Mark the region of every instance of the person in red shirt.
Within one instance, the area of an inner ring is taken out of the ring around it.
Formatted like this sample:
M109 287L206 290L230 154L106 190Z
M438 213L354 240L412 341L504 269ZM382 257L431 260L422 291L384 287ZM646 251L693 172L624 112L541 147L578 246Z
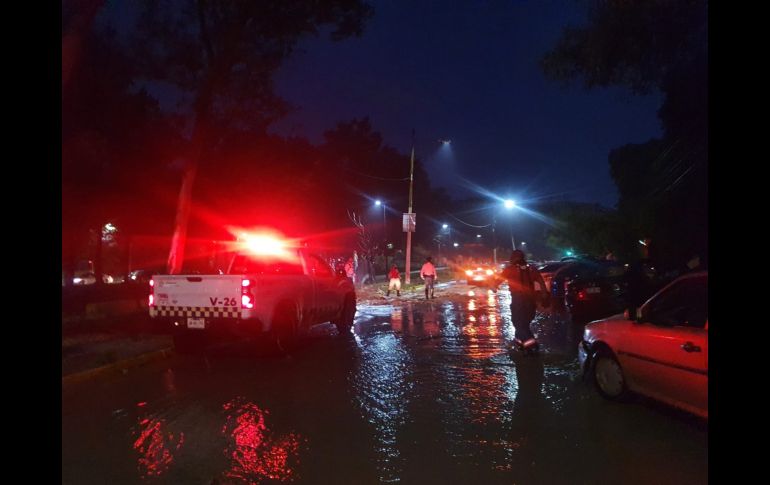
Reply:
M387 296L389 296L391 291L395 289L397 296L400 296L400 290L401 286L400 275L396 265L393 265L388 274L389 282L389 288L388 286Z
M425 291L426 299L435 298L434 293L434 284L437 277L436 269L432 262L432 258L428 256L425 262L420 271L420 275L425 283Z

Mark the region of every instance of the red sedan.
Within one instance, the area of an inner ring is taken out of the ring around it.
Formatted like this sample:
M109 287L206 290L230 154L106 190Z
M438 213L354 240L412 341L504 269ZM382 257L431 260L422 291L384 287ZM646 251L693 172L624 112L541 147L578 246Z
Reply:
M629 312L593 322L586 326L583 340L579 347L579 358L583 371L593 378L599 393L609 399L621 399L632 391L683 409L708 419L708 272L697 272L680 277L659 291L631 316Z

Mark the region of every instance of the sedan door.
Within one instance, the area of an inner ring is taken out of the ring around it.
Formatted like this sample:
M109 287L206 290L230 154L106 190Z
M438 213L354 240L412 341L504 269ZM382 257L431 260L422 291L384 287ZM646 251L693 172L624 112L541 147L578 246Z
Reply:
M656 295L641 309L641 320L629 328L618 356L625 371L631 387L639 392L685 408L707 413L708 373L707 354L708 350L707 315L707 273L685 277L676 281Z

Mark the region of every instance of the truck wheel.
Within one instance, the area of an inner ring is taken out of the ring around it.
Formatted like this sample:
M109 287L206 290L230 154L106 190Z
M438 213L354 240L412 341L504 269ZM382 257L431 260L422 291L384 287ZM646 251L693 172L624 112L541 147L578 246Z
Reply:
M183 333L177 333L172 336L175 349L178 353L188 355L202 353L205 347L205 343L202 335L198 335L185 332Z
M297 333L297 325L298 321L296 312L292 306L287 304L278 308L272 323L272 337L279 349L284 352L288 352L296 348L298 342Z
M333 322L337 328L340 334L345 334L349 332L353 324L356 311L356 304L355 297L349 295L346 297L341 316L339 319Z

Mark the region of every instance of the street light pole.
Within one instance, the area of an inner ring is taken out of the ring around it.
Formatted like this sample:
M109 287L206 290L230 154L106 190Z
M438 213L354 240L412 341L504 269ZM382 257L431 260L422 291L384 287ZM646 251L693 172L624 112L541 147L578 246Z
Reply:
M407 242L405 268L405 284L410 284L411 241L411 234L412 234L410 225L408 220L407 227ZM409 200L408 213L408 217L411 217L413 206L413 173L415 149L414 142L415 134L413 129L413 142L411 154L410 171Z
M493 262L496 267L497 264L497 254L496 239L495 235L496 223L496 216L493 216L493 220L492 229L493 235L492 239L493 245Z
M388 266L388 259L387 250L388 252L387 243L387 231L385 205L383 201L382 205L383 209L383 253L385 262L385 266L386 280L387 282L387 274L389 269Z

